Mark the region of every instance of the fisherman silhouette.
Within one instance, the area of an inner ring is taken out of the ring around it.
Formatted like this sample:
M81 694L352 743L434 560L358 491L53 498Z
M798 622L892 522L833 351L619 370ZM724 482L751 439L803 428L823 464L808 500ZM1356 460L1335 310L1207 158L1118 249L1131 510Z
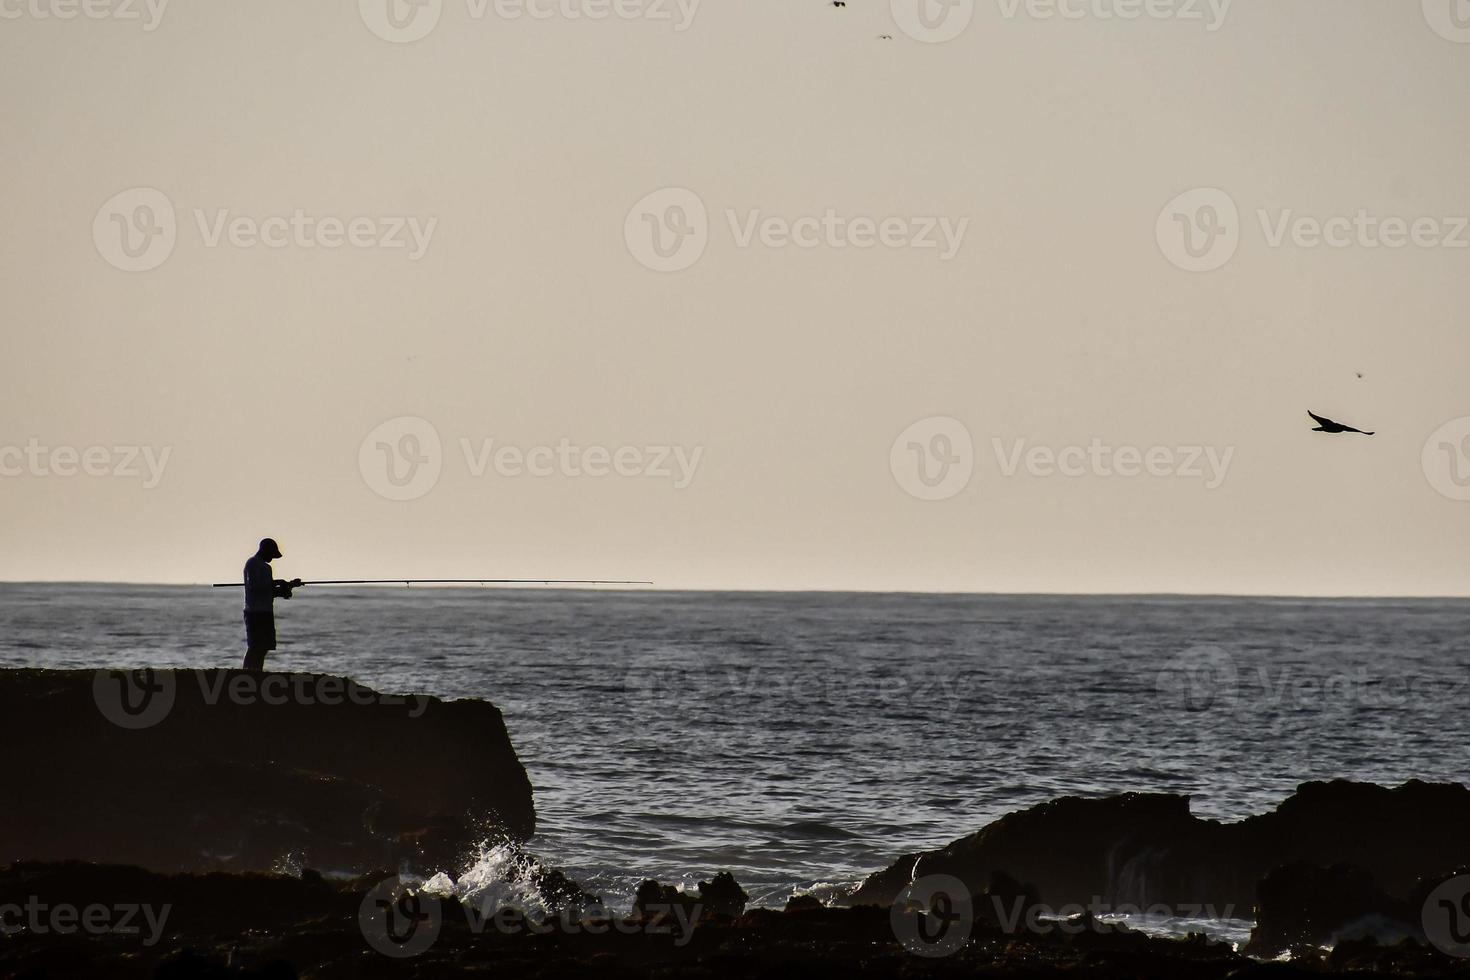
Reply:
M302 584L300 578L289 581L272 579L271 561L283 556L276 542L269 537L261 540L258 550L244 565L244 591L245 595L244 620L246 629L247 647L243 665L246 671L263 671L266 653L277 648L273 606L274 598L290 599L294 588Z

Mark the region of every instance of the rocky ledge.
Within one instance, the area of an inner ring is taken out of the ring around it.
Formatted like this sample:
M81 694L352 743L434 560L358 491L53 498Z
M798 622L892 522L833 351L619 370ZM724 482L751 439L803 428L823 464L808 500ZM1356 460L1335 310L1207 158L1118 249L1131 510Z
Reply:
M1256 920L1249 951L1263 956L1300 946L1326 945L1359 935L1402 935L1424 940L1423 911L1426 898L1470 861L1470 788L1412 781L1392 789L1370 784L1337 781L1306 783L1271 812L1230 824L1192 816L1187 795L1128 794L1098 799L1062 798L1008 815L940 849L905 855L867 879L851 898L852 903L889 905L916 882L948 875L988 907L1004 908L1008 902L1043 903L1047 908L1164 909L1175 914ZM1470 899L1466 899L1465 926L1470 927Z
M531 784L513 749L500 711L488 702L382 695L345 678L311 674L256 674L226 670L86 671L0 670L0 743L7 747L6 805L0 808L0 862L76 860L134 865L160 871L255 870L308 866L353 874L381 867L453 867L466 849L486 839L524 840L536 826Z

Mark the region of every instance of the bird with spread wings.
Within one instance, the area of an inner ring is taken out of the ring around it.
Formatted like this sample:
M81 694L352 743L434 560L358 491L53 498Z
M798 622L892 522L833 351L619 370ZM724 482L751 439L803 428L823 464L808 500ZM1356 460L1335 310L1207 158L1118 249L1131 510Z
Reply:
M1308 410L1308 415L1318 424L1312 431L1336 434L1345 433L1352 433L1373 436L1376 432L1366 432L1357 428L1339 423L1327 418L1318 415Z

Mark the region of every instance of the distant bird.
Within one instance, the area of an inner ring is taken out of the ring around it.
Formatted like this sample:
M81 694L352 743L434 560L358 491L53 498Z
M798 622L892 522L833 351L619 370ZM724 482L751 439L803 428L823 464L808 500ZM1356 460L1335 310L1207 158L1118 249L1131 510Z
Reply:
M845 8L847 5L845 0L832 0L831 5L835 8Z
M893 36L889 34L883 34L878 36L878 39L885 40L892 40Z
M1376 432L1368 432L1342 424L1316 414L1308 410L1309 416L1318 424L1312 431L1336 434L1349 433L1361 434L1372 437Z

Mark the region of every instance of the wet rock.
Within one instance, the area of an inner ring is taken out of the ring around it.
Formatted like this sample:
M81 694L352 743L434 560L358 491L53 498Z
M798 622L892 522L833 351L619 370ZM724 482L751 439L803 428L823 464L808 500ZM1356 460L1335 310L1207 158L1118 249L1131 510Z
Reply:
M729 871L721 871L710 881L700 881L696 892L681 891L676 886L663 884L651 879L643 881L636 890L634 900L634 915L647 919L658 919L677 905L699 916L716 915L734 918L742 915L750 897L737 883Z
M912 881L927 875L953 875L977 892L998 872L1033 885L1037 896L1053 907L1068 903L1167 908L1179 915L1201 910L1216 917L1250 918L1257 901L1257 885L1274 869L1297 862L1324 867L1345 864L1361 869L1391 899L1403 901L1421 878L1470 863L1470 836L1461 831L1470 824L1470 789L1460 785L1411 781L1392 789L1369 784L1337 781L1306 783L1271 812L1228 824L1192 816L1187 795L1127 794L1100 799L1063 798L1005 816L977 832L936 850L904 856L865 881L849 901L887 905ZM1374 906L1372 896L1358 895L1359 905Z
M700 903L706 913L736 917L743 913L749 900L749 896L737 883L729 871L721 871L709 882L701 881L698 886Z
M784 908L784 912L810 912L819 911L825 908L824 904L812 895L793 895L788 900Z
M1326 868L1298 861L1273 870L1264 877L1259 886L1255 925L1247 951L1255 955L1270 956L1295 946L1323 946L1333 944L1355 923L1370 919L1407 922L1411 919L1407 903L1387 895L1369 873L1358 867L1342 864Z

